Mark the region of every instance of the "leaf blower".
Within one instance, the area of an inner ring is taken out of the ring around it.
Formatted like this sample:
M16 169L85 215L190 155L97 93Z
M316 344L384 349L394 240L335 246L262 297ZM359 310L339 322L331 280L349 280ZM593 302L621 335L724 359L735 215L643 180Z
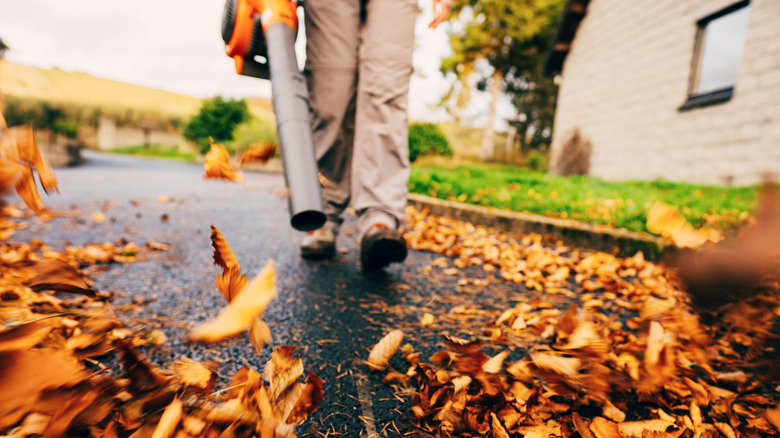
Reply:
M297 2L293 0L226 0L222 21L222 38L226 45L226 53L234 60L237 74L271 80L273 106L277 121L277 127L286 183L290 193L289 206L292 228L303 231L311 231L324 225L326 218L323 212L320 187L309 118L309 100L305 81L299 69L294 47L297 31Z

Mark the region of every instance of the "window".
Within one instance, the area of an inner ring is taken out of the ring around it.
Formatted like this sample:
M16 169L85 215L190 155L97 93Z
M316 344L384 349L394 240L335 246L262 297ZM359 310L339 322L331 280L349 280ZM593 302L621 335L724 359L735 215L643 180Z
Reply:
M702 19L697 22L697 28L693 68L690 87L689 97L680 110L723 102L731 98L737 79L746 39L750 9L748 0L737 3Z

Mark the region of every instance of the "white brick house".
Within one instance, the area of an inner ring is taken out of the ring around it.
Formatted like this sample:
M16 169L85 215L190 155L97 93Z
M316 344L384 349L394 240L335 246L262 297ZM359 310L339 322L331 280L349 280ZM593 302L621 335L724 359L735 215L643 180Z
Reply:
M780 0L569 0L546 66L547 73L561 75L551 155L554 164L565 142L577 131L592 144L590 175L610 180L653 179L718 184L752 184L760 181L762 174L769 172L780 178Z

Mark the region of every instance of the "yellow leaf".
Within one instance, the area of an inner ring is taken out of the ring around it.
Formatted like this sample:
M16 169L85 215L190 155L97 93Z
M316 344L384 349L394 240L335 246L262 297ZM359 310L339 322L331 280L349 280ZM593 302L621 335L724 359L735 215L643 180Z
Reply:
M202 389L206 389L211 385L214 374L213 372L204 366L188 359L183 359L174 363L173 370L176 374L178 378L184 385L197 387Z
M151 438L167 438L172 436L182 416L183 406L182 402L178 399L177 399L167 406Z
M227 307L222 309L216 318L190 332L189 339L204 342L217 342L235 335L249 327L253 320L264 312L268 304L276 295L274 268L270 261L261 271L239 294Z
M215 143L210 138L211 144L211 148L205 157L204 168L205 173L204 176L207 179L225 179L240 182L244 181L243 174L239 171L235 171L231 166L229 153L223 145Z
M576 377L581 364L580 360L576 358L571 358L545 353L531 353L530 355L533 362L538 368L555 372L563 376Z
M648 212L647 217L647 230L655 234L658 234L665 238L670 239L679 247L696 248L708 242L716 242L723 239L722 234L717 230L705 228L696 231L684 217L676 208L661 202L656 202Z
M618 428L621 434L628 437L635 438L641 438L647 434L654 433L660 433L665 432L669 427L674 425L675 423L667 420L659 419L650 420L627 422L618 424Z
M433 315L429 313L425 313L423 317L422 319L421 317L420 325L423 327L428 327L434 324L434 317Z
M369 355L368 364L371 369L377 371L383 371L388 365L388 361L396 352L400 346L403 339L403 332L400 330L393 330L384 337L374 346Z
M509 351L504 351L491 358L482 365L482 371L486 373L496 373L500 372L502 366L505 359L509 354Z

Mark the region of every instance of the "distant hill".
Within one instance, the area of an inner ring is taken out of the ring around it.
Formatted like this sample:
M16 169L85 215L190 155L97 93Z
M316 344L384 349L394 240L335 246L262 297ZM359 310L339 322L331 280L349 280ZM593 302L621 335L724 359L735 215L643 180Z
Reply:
M185 119L197 112L203 100L199 98L97 77L86 73L65 71L58 69L45 69L2 61L0 65L0 91L11 96L98 107L110 109L131 109L143 112L158 112L164 115ZM270 98L255 97L246 99L250 110L257 117L273 120L274 116Z

